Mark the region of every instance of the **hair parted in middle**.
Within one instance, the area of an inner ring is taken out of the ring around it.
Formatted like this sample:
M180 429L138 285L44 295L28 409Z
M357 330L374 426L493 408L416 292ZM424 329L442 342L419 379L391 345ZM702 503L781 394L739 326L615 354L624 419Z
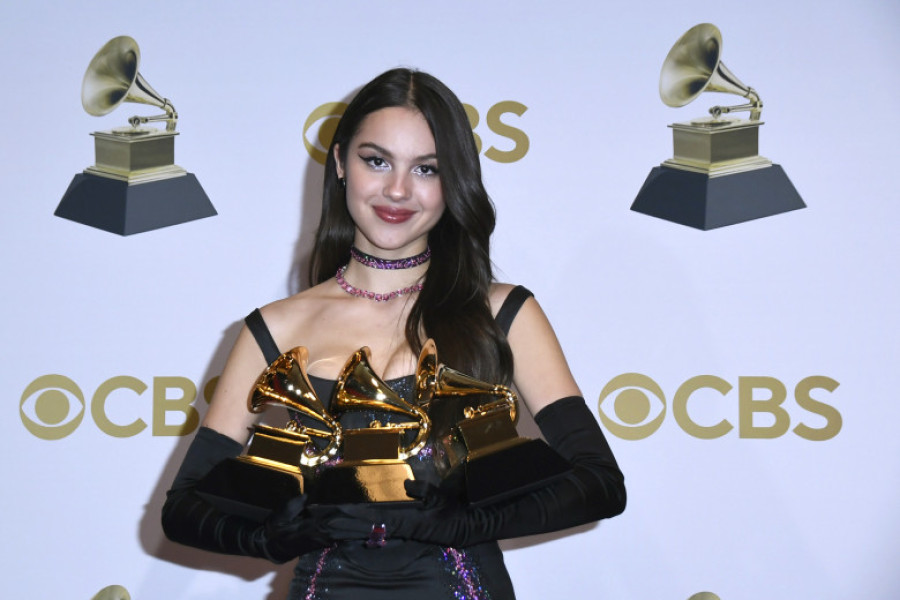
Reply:
M333 277L338 268L348 262L355 233L355 225L347 208L345 190L338 180L334 151L337 146L341 162L345 163L351 141L369 114L388 107L405 107L422 113L434 137L445 211L427 238L433 255L422 288L410 312L405 328L406 339L414 353L419 353L425 338L434 338L441 362L485 381L508 384L512 376L512 354L504 335L493 319L487 297L493 277L490 255L490 238L495 226L494 207L483 185L478 152L471 127L461 102L449 88L430 74L405 68L396 68L383 73L364 86L349 104L339 122L327 155L324 176L322 211L310 264L309 282L315 285Z

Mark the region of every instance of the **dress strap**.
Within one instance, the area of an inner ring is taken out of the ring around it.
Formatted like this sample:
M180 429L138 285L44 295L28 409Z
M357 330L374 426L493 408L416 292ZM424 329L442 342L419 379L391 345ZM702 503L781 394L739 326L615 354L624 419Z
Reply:
M533 296L532 292L523 286L519 285L512 289L504 301L495 318L496 322L506 336L508 334L512 323L520 308L528 298Z
M245 323L257 342L267 362L271 364L281 353L266 324L259 309L254 309L245 319ZM523 286L515 286L504 301L495 318L496 322L506 336L512 323L522 305L528 298L533 296L532 292Z
M262 351L266 361L270 364L276 360L281 354L258 308L253 310L245 319L245 323Z

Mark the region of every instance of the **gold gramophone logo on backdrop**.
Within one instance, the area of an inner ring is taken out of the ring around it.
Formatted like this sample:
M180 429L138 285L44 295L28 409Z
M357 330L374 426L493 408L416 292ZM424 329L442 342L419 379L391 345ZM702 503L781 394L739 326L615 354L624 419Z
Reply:
M711 116L673 124L674 156L651 170L631 207L635 211L704 230L716 228L803 208L805 204L781 167L758 154L759 129L763 123L760 119L763 104L757 92L740 81L721 61L722 37L717 27L711 24L699 24L687 31L673 46L663 64L659 85L661 99L667 106L680 107L688 104L705 92L736 94L747 99L747 104L732 106L714 106L709 111ZM722 116L738 111L750 111L749 119Z
M122 235L136 234L218 214L195 176L174 163L174 141L178 116L171 101L157 93L139 72L140 50L135 40L127 36L119 36L106 43L92 59L85 73L82 86L82 104L86 112L94 116L106 115L125 102L145 104L158 107L165 111L161 116L131 116L128 126L92 133L95 140L95 164L75 176L54 214L63 218ZM165 130L143 125L154 121L166 121Z

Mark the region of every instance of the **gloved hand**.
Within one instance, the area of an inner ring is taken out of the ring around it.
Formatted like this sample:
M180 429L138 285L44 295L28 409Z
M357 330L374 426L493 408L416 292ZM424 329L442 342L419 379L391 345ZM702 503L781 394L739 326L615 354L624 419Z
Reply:
M371 532L374 525L384 524L386 537L408 539L445 546L464 547L492 540L505 539L560 530L620 514L624 510L626 501L624 479L596 420L581 397L568 397L556 401L539 412L534 418L550 445L574 467L571 472L540 489L484 507L462 506L453 494L420 482L407 482L407 493L424 499L422 507L382 508L372 505L346 505L337 507L337 512L321 522L335 539L365 539Z
M268 517L263 525L265 550L271 559L277 562L283 562L299 556L307 552L328 546L333 540L320 527L320 521L334 513L327 510L321 510L314 514L306 509L307 496L303 494L290 500L281 508Z
M306 496L302 495L288 501L285 506L275 512L262 524L219 510L195 492L196 484L218 462L239 455L243 447L239 443L211 429L202 427L195 436L170 490L162 510L162 526L165 534L172 541L214 552L266 558L277 563L284 562L305 553L329 545L330 539L320 528L319 521L305 510ZM326 511L319 516L329 516Z

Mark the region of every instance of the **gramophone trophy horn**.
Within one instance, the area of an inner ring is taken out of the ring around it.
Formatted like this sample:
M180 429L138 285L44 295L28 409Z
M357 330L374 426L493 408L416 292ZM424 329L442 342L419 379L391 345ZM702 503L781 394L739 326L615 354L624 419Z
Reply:
M215 215L215 211L195 176L174 163L174 138L178 116L171 101L157 93L139 72L140 50L135 40L127 36L119 36L106 43L91 60L83 78L81 94L82 105L86 112L94 116L106 115L124 103L148 104L162 109L165 114L153 116L133 116L128 120L131 125L92 133L95 139L95 164L76 175L55 212L57 216L123 235L128 235ZM156 121L166 121L166 131L140 125Z
M686 106L706 92L734 94L747 99L747 104L731 106L715 106L709 109L710 116L672 124L674 156L652 170L631 207L635 211L700 229L707 230L806 207L780 166L758 154L760 119L763 104L757 92L739 80L722 62L722 35L715 25L704 23L691 28L677 40L664 60L659 79L659 96L668 107ZM750 111L749 120L722 116L739 111Z
M722 37L717 27L711 24L700 24L687 31L675 44L664 61L659 82L659 90L662 101L668 106L681 107L693 101L704 92L718 92L739 95L751 101L747 104L729 107L715 106L709 109L710 114L717 118L726 113L741 111L750 111L750 120L759 120L762 107L762 102L755 90L741 82L725 65L721 60Z
M282 406L296 413L286 426L287 431L294 432L310 438L310 442L296 458L291 460L292 463L307 466L316 466L336 456L343 437L343 431L339 422L330 414L316 394L306 372L308 361L308 350L304 347L296 347L280 356L265 369L256 382L249 403L249 410L254 413L259 413L269 406ZM325 445L321 450L311 441L313 437L325 440ZM305 425L310 420L324 425L325 429Z
M369 425L372 430L390 429L400 432L406 430L414 430L415 434L412 440L406 443L400 442L397 451L399 459L404 460L418 453L425 446L431 426L430 418L422 408L403 399L375 374L370 365L370 352L368 347L363 347L348 360L338 380L331 406L332 411L336 414L344 414L350 412L376 412L406 416L407 421L400 423L374 421ZM343 458L347 459L346 446Z
M370 364L370 352L366 346L354 353L345 365L337 381L329 408L334 416L340 420L345 433L340 454L342 461L319 474L315 487L310 492L310 501L315 503L400 502L412 501L405 491L404 481L414 478L412 469L404 460L416 454L425 446L432 425L427 413L418 406L403 399L375 374ZM398 416L402 421L394 421Z
M85 73L82 85L82 104L86 112L94 116L106 115L121 104L127 102L147 104L161 108L166 111L164 115L148 117L133 116L128 120L132 127L136 129L139 124L154 121L166 121L166 131L175 131L178 116L171 102L155 91L138 71L140 60L140 50L135 40L127 36L119 36L109 41L92 59Z
M285 407L293 412L291 417L284 429L256 424L246 454L220 463L198 484L198 492L212 502L230 512L261 521L273 510L284 504L287 500L309 490L310 479L316 478L313 468L336 455L342 438L342 427L327 411L316 395L306 372L309 351L304 347L296 347L280 356L268 366L258 378L248 403L248 410L253 413L261 413L271 406ZM320 427L307 426L308 421L316 422ZM316 444L315 438L325 441Z
M484 382L438 363L436 345L430 338L423 346L417 366L416 388L418 403L426 409L434 425L431 437L436 465L442 477L447 478L457 469L462 469L465 483L465 496L469 503L476 505L487 504L540 486L570 470L570 465L543 441L520 437L516 430L518 400L515 393L506 386Z

